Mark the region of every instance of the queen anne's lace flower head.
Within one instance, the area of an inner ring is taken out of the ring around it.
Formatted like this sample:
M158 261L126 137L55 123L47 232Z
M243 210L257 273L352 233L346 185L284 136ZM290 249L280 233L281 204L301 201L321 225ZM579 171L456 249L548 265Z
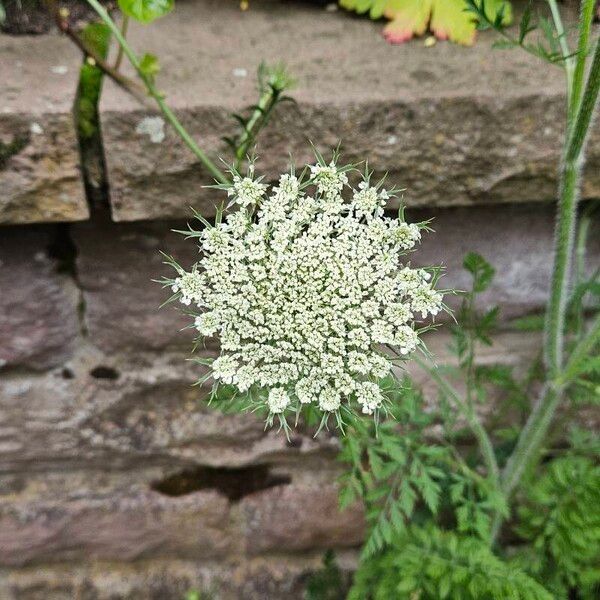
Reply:
M385 217L384 211L390 195L380 184L372 185L368 173L345 200L350 168L326 163L319 157L318 164L310 166L304 179L292 173L283 174L271 189L251 172L245 178L236 174L227 190L233 210L215 225L193 233L199 239L202 256L188 273L175 264L180 276L168 281L176 297L189 308L200 336L216 336L220 342L220 355L212 363L212 376L216 382L234 385L241 393L248 393L268 411L271 419L310 404L327 415L345 410L359 410L366 414L378 413L387 400L378 382L389 375L395 360L407 358L420 344L417 320L436 315L442 307L442 295L434 289L436 269L413 269L403 258L420 240L422 225L405 223L401 212L398 218Z

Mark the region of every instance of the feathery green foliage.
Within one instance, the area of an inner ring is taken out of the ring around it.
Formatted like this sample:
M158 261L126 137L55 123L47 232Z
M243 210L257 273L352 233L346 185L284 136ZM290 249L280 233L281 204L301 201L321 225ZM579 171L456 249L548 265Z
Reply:
M519 568L495 556L486 543L478 538L440 529L430 524L422 525L412 525L396 536L390 548L382 555L378 555L363 563L356 575L354 585L348 597L349 600L387 600L392 599L447 600L507 600L553 600L553 596L541 585Z
M537 360L522 376L516 376L508 365L478 364L477 357L479 347L493 344L499 311L494 307L479 311L479 296L493 286L494 270L484 258L472 252L465 257L464 266L473 278L452 327L452 349L457 366L442 365L430 371L438 385L439 401L435 407L426 406L424 398L407 377L400 382L390 377L384 385L395 389L393 418L376 426L360 419L351 422L339 457L350 465L342 478L341 501L344 506L360 498L365 506L369 529L350 599L418 598L423 599L449 598L483 600L491 598L564 598L574 589L586 600L594 598L600 583L599 469L600 439L588 427L572 427L567 435L547 442L549 460L541 464L523 493L512 504L510 547L492 547L495 518L508 519L511 512L492 465L502 465L513 449L519 429L513 418L527 415L532 389L543 375ZM482 435L471 423L477 406L492 398L501 404ZM414 481L413 464L427 475L425 486ZM472 439L478 441L479 452L472 451ZM493 456L485 456L487 445Z
M520 556L520 562L537 578L542 581L559 597L566 597L570 589L577 589L584 598L597 598L600 588L600 465L588 457L580 456L567 456L551 461L541 477L535 481L527 491L525 503L518 508L518 517L515 527L516 533L529 544Z
M370 556L391 542L396 533L403 531L417 509L434 515L438 512L442 487L441 482L447 478L446 464L453 461L449 450L441 446L424 443L424 428L432 424L432 417L425 412L422 395L412 388L408 378L401 383L390 377L384 384L393 400L393 417L378 425L373 424L373 420L357 418L350 423L351 433L343 438L340 459L351 464L351 468L342 478L341 504L346 507L360 497L365 501L370 531L363 550L364 556Z

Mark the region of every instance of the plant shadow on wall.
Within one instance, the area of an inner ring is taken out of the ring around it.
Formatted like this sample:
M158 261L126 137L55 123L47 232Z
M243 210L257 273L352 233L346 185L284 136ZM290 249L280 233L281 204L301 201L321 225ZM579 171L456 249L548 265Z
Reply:
M577 211L585 147L600 88L600 44L592 38L593 0L582 0L576 48L570 48L556 0L548 0L549 18L537 18L529 4L521 17L515 37L504 28L507 10L489 11L493 3L465 0L465 7L482 28L494 29L501 37L499 47L521 49L564 71L566 82L566 132L561 165L551 292L546 314L514 323L522 329L544 329L540 355L523 377L504 367L477 364L478 348L492 343L499 310L478 311L476 298L490 286L495 270L483 257L470 252L463 263L473 280L451 329L457 366L435 365L420 336L435 327L431 319L444 309L439 267L412 268L407 257L429 229L428 223L406 223L402 209L395 218L385 215L386 202L399 191L371 178L370 170L316 154L315 164L283 174L274 187L262 182L247 154L290 80L282 70L264 70L259 103L241 120L241 134L231 141L234 165L224 173L187 133L155 85L158 61L153 55L138 56L126 41L127 17L149 22L172 9L172 2L119 2L125 17L120 28L97 0L87 0L120 46L120 60L127 57L138 74L139 82L124 78L71 31L66 30L100 69L137 97L154 102L215 181L225 200L213 224L197 213L198 226L182 233L198 241L202 251L200 260L187 271L167 256L175 276L162 282L173 291L170 301L181 301L202 346L205 337L217 337L222 351L216 359L198 359L201 383L214 379L211 401L221 410L253 411L288 432L302 420L317 431L330 425L341 430L341 458L348 469L342 479L342 504L360 500L365 506L369 530L349 597L359 599L514 598L518 599L597 598L600 591L600 440L585 409L600 404L600 272L589 274L585 259L593 205ZM410 380L398 374L403 362L413 359L437 386L438 398L433 409ZM307 589L312 598L335 580L329 558L327 572ZM499 396L500 406L485 420L481 410Z

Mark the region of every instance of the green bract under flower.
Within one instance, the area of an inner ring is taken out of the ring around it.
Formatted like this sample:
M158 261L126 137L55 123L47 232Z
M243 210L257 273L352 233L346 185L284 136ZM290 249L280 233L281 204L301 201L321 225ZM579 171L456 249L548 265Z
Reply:
M420 345L417 320L436 315L442 308L442 295L433 288L435 269L412 269L405 261L405 256L420 240L424 224L406 224L401 215L392 219L383 214L390 194L380 184L372 185L367 172L356 190L349 189L347 173L353 169L326 163L320 159L299 178L293 172L284 174L271 189L252 173L247 178L234 174L233 184L227 188L231 211L218 224L190 233L200 241L201 257L188 273L175 264L179 276L168 282L177 298L189 308L200 337L216 337L220 342L220 356L213 361L211 373L216 382L233 385L241 393L249 393L269 411L269 419L299 410L304 405L313 405L326 415L335 413L340 421L340 409L375 414L384 406L385 398L378 382L389 374L395 360L407 358Z

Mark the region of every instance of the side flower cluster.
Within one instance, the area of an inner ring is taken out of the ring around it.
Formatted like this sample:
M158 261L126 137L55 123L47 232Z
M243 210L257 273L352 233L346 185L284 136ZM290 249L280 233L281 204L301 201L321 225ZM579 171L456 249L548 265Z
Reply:
M220 355L212 363L212 377L218 382L233 385L242 393L255 391L271 417L312 404L327 416L345 409L371 414L379 412L386 400L378 382L389 374L395 361L406 358L420 346L418 320L437 315L442 307L442 294L434 289L436 269L411 268L403 258L421 239L422 226L383 214L390 195L380 184L372 185L367 172L355 190L349 187L347 174L352 170L320 159L306 171L304 177L297 177L294 172L283 174L271 189L251 172L247 177L236 176L227 191L230 201L228 215L217 224L191 233L200 240L201 259L187 272L177 265L178 277L168 281L176 297L190 312L201 337L216 337L220 342Z

